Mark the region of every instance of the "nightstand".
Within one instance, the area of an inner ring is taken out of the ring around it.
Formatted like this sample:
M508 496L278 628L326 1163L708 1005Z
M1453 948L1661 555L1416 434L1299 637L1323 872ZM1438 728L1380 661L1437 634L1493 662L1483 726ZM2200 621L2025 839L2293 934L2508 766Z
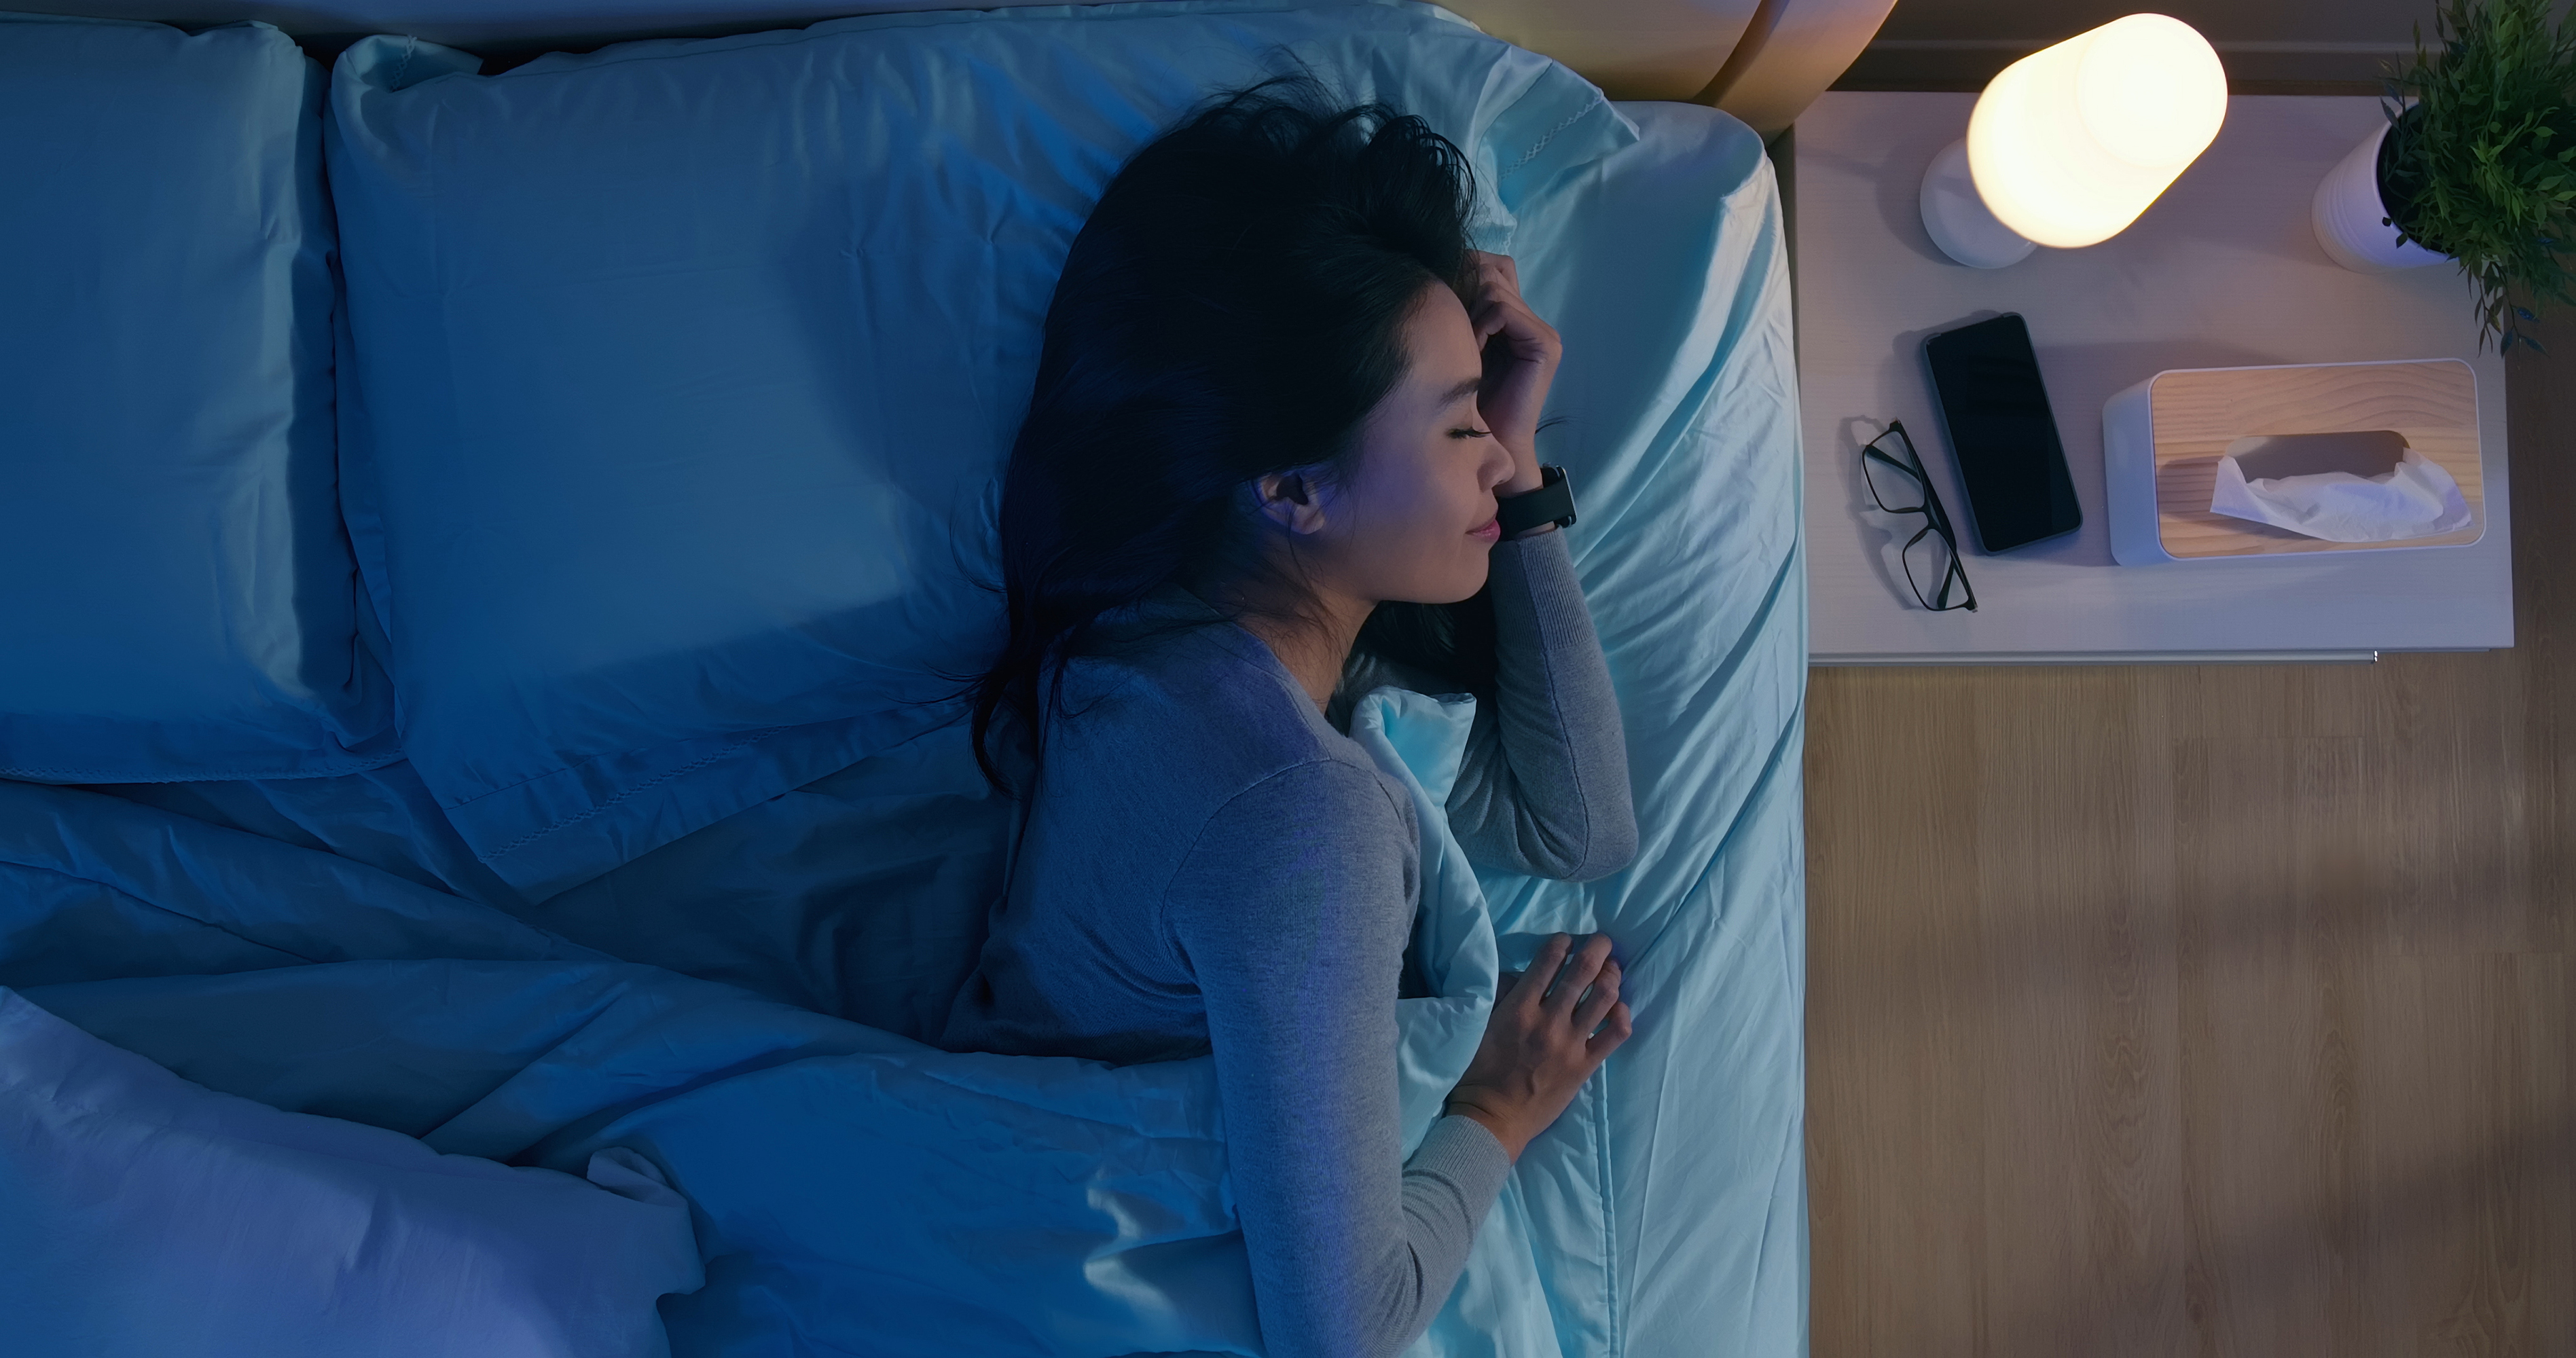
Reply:
M2312 234L2309 205L2317 183L2383 116L2373 97L2235 96L2217 141L2130 228L2095 247L2041 251L2003 270L1968 269L1944 258L1924 234L1916 202L1924 167L1966 129L1972 94L1827 92L1798 119L1790 143L1812 664L2365 659L2385 650L2481 650L2513 644L2503 359L2478 347L2469 283L2449 264L2392 274L2360 275L2331 262ZM2123 566L2113 562L2104 492L2103 403L2114 394L2162 370L2458 357L2475 372L2486 508L2484 536L2467 546ZM2025 315L2082 510L2079 532L2003 555L1979 552L1920 350L1926 335L2006 311ZM1958 529L1980 610L1930 613L1909 592L1895 553L1921 520L1879 512L1859 477L1858 448L1893 419L1904 420Z

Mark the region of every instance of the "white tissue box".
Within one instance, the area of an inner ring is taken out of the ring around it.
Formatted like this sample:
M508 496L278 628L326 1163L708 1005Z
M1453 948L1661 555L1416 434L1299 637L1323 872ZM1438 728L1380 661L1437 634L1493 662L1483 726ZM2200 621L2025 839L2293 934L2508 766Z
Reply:
M2466 546L2485 532L2476 382L2469 365L2458 359L2166 370L2115 395L2104 406L2105 485L2113 556L2123 565L2321 552ZM2409 450L2448 473L2468 511L2467 525L2452 532L2384 541L2331 541L2210 509L2222 457L2235 456L2246 477L2279 478L2340 471L2368 479L2393 472Z

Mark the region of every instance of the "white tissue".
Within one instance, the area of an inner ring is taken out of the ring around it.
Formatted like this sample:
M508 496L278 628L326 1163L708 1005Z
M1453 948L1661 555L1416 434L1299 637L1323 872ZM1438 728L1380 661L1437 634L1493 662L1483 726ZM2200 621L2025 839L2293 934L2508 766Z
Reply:
M2448 472L2409 447L2393 471L2369 479L2343 471L2247 480L2235 456L2220 458L2210 511L2275 526L2311 537L2338 542L2384 542L2449 533L2469 526L2470 514L2457 483Z

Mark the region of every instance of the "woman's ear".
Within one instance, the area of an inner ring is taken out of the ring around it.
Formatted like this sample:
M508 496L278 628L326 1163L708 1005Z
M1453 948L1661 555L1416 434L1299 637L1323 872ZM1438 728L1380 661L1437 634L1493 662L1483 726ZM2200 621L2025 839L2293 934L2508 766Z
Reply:
M1309 472L1301 471L1263 474L1254 484L1261 511L1273 521L1295 533L1309 535L1322 531L1326 519L1318 482Z

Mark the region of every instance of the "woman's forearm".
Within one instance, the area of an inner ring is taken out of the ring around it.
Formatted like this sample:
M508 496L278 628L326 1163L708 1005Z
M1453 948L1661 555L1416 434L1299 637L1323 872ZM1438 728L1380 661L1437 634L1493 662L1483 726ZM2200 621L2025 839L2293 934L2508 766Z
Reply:
M1563 538L1555 542L1514 540L1496 547L1491 586L1495 617L1496 672L1491 702L1480 704L1457 781L1446 803L1451 825L1472 861L1539 875L1589 881L1627 866L1638 846L1622 729L1613 684Z

